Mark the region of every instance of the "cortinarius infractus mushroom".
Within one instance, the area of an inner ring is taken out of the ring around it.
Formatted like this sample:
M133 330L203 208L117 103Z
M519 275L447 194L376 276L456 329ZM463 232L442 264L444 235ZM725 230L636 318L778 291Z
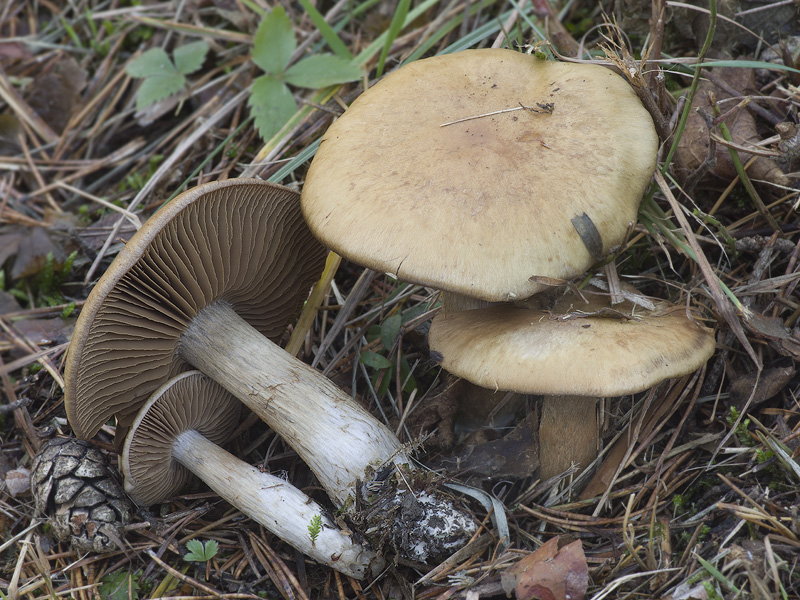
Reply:
M303 224L296 192L258 180L235 179L201 185L184 193L162 208L133 236L89 296L76 325L66 362L65 405L70 422L79 437L90 438L111 416L117 416L123 426L128 425L151 393L174 375L195 367L220 384L258 415L289 444L309 466L334 502L341 507L355 499L358 482L368 485L388 464L408 468L412 463L395 435L350 397L314 369L284 351L270 339L281 335L321 270L326 253ZM439 509L455 511L451 503L443 501Z
M221 497L298 550L320 562L355 578L377 573L383 564L374 552L354 541L334 524L321 506L286 481L247 464L221 448L218 444L225 442L238 424L241 403L215 382L199 371L187 371L171 379L157 390L139 411L126 437L120 464L125 477L125 490L136 503L146 505L165 501L183 487L191 471ZM317 534L312 538L308 527L317 519L319 524Z
M714 352L715 342L712 331L687 316L684 308L661 303L651 312L627 301L610 307L608 295L590 288L580 296L567 292L553 305L539 311L506 304L471 310L442 312L432 321L429 338L432 353L446 370L482 387L551 396L545 404L569 403L574 414L592 421L596 398L625 395L642 391L666 379L690 373L703 365ZM566 469L572 460L582 462L595 456L594 448L576 454L575 449L585 440L577 440L557 423L543 429L549 432L549 438L539 440L543 458L539 474L546 479ZM546 405L542 419L549 419Z
M409 281L488 301L521 300L545 288L532 277L567 279L579 275L621 241L637 216L638 206L655 167L658 141L651 118L626 80L603 66L552 62L509 50L481 48L415 61L391 73L357 98L324 135L309 170L302 194L302 211L313 233L330 248L355 262Z

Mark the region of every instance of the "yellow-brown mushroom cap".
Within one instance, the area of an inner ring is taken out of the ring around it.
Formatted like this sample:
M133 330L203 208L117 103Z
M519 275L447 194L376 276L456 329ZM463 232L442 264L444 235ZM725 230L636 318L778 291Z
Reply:
M639 307L601 308L596 301L586 306L574 298L570 303L557 303L568 308L560 311L532 310L507 304L437 315L430 328L429 342L432 353L444 369L482 387L546 395L617 396L642 391L666 379L690 373L703 365L714 354L715 342L712 331L686 316L685 309L674 307L649 312Z
M595 260L623 240L630 222L635 222L640 200L654 170L658 142L652 120L629 85L621 77L602 66L551 62L508 50L468 50L417 61L398 69L361 95L325 134L311 166L302 193L302 211L314 234L325 244L347 258L374 269L397 274L398 278L490 301L524 298L542 289L531 277L569 278L583 273Z
M303 223L297 192L256 179L232 179L202 185L184 192L152 216L130 240L92 290L76 324L65 364L65 407L70 424L79 438L90 439L107 420L114 416L127 425L153 391L175 375L192 367L178 356L179 339L195 314L216 300L229 303L238 314L264 335L274 340L283 334L290 319L295 316L324 265L325 251Z

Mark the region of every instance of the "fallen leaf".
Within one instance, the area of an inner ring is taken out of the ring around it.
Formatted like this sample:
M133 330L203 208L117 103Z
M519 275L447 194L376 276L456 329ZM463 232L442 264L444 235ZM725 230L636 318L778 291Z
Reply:
M474 444L470 444L460 453L456 457L458 471L468 473L472 475L483 475L491 477L528 477L539 467L539 448L537 432L538 417L533 413L521 422L509 433L501 439Z
M785 388L797 372L793 367L777 367L764 370L758 378L755 374L750 374L739 377L732 384L729 392L731 404L742 410L752 394L753 398L750 404L750 411L772 397Z
M551 539L534 552L521 560L501 575L501 584L508 595L513 590L518 600L583 600L588 586L588 567L581 543L567 535Z
M0 64L8 64L15 61L32 58L33 54L30 50L27 45L21 42L0 42Z
M745 322L749 330L759 338L767 340L770 345L781 354L792 358L796 360L800 359L800 336L795 332L789 331L784 325L782 320L776 317L769 317L752 310Z
M675 157L677 172L682 181L686 181L707 159L713 158L710 168L700 181L703 186L724 186L737 176L729 151L722 143L717 143L714 155L710 157L710 134L708 126L700 110L710 115L709 94L713 95L717 101L730 98L730 93L708 81L702 81L695 95L685 130L680 140ZM747 108L739 108L725 120L735 144L741 147L752 147L763 138L757 130L756 119ZM753 69L713 68L712 73L742 96L758 92ZM758 156L747 172L752 179L769 181L778 185L788 186L789 182L774 160L766 156ZM753 155L739 150L739 156L743 164L747 163ZM734 107L735 103L722 103L722 110L726 111Z
M6 491L13 497L17 497L28 494L30 491L30 471L26 468L21 466L8 472L5 477L5 483Z
M66 255L62 248L53 242L45 229L40 227L32 227L28 235L20 240L17 249L17 254L11 274L11 279L18 280L35 274L43 269L47 261L47 255L52 254L56 264L61 264L66 259Z
M73 57L65 55L59 58L51 71L35 78L28 92L28 103L36 112L55 132L60 133L65 129L73 113L82 107L80 94L86 84L88 76L86 72Z

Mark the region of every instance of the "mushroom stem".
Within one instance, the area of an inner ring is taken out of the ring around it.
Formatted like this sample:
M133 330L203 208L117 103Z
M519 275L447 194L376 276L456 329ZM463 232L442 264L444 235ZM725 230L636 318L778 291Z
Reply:
M260 523L267 529L303 553L352 577L360 579L369 572L370 563L376 555L353 541L325 516L324 509L298 489L279 478L264 472L240 460L194 430L187 430L176 437L172 447L172 457L191 471L227 502ZM308 527L317 518L321 519L321 528L313 541Z
M598 456L600 425L597 418L597 397L565 395L563 396L543 396L541 404L541 415L539 427L540 468L539 473L541 479L548 479L568 470L573 463L579 464L579 471L583 471Z
M399 441L393 433L322 374L286 352L247 323L226 303L219 301L205 307L194 318L182 336L179 348L181 357L216 381L244 403L288 443L309 466L333 500L340 506L354 498L357 481L368 483L382 466L388 462L411 465Z

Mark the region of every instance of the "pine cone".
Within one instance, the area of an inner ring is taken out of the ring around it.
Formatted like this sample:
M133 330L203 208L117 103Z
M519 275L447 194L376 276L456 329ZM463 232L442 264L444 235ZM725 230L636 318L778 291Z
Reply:
M34 458L31 469L31 485L37 514L46 516L56 535L61 541L70 541L74 549L80 552L110 552L118 549L123 533L123 528L130 518L131 505L105 455L86 441L74 439L53 439L46 442Z

